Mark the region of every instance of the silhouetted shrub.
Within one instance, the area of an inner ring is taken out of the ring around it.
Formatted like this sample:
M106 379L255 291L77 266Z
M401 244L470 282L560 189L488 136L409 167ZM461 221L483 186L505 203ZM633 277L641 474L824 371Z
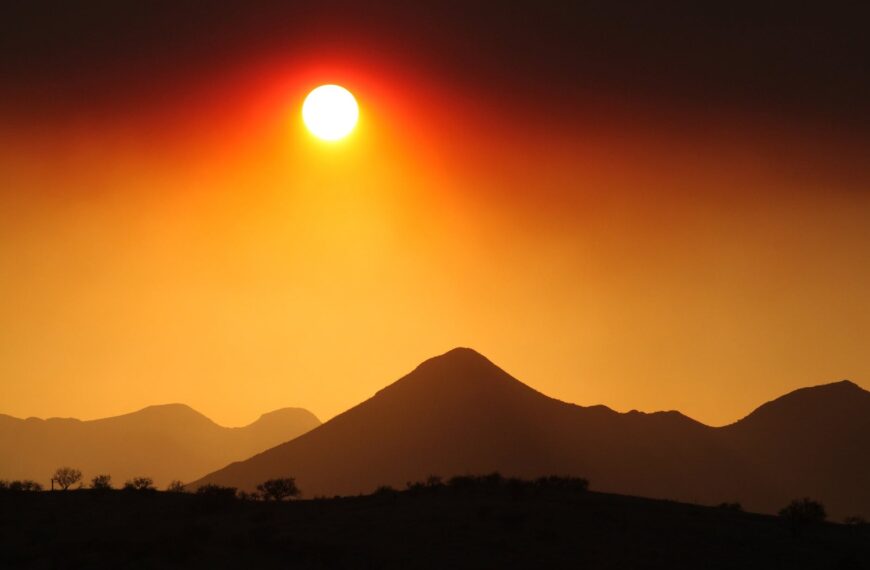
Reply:
M485 475L480 478L480 483L488 487L493 488L499 487L504 481L502 475L498 472L492 472L492 473Z
M470 490L476 486L476 478L469 475L458 475L450 478L447 483L448 487L454 490Z
M136 477L125 482L124 489L130 491L154 491L153 480L149 477Z
M112 488L111 481L111 476L107 474L101 474L94 477L91 481L91 488L95 490L108 490Z
M724 510L736 512L742 512L743 510L741 503L737 502L723 502L718 505L718 508Z
M173 480L167 485L166 490L167 492L171 492L178 493L185 492L185 486L183 482L179 480Z
M197 507L206 512L219 510L227 507L236 501L236 495L237 489L234 487L222 486L214 484L207 484L196 489L197 503Z
M534 481L534 485L541 489L558 489L581 493L587 491L589 486L588 479L577 477L567 477L552 475L540 477Z
M437 475L430 475L426 481L426 486L430 488L439 488L443 486L442 478Z
M62 490L66 491L72 485L81 480L82 474L80 470L64 466L57 469L52 477L52 481L57 483Z
M860 516L848 516L844 518L844 524L852 526L863 526L867 524L867 520Z
M448 487L457 490L468 490L484 488L488 488L493 489L501 486L504 480L498 472L494 472L489 474L480 476L468 475L454 476L448 482Z
M196 490L196 495L203 497L229 499L235 499L236 497L237 487L222 486L214 484L207 484L200 487Z
M255 501L262 500L261 496L258 492L254 492L238 491L237 494L237 499L245 501Z
M9 488L9 482L6 480L0 480L0 491L7 491Z
M478 490L495 491L507 491L514 499L525 495L530 490L542 491L551 490L557 490L575 493L582 493L587 491L590 483L586 478L573 477L551 476L540 477L532 481L516 478L505 478L497 472L482 476L466 475L454 476L448 480L447 487L452 490L466 492Z
M394 497L398 495L398 491L397 491L392 487L388 485L382 485L377 488L374 493L375 496L386 497Z
M280 501L293 498L299 496L301 492L296 485L295 478L279 478L268 480L256 487L264 500L271 500Z
M9 491L20 492L35 492L42 491L42 485L37 482L30 480L14 480L9 483L8 488Z
M801 533L806 527L822 523L826 519L827 515L824 507L821 503L808 498L794 500L788 505L779 511L779 516L783 518L789 525L793 534L797 535Z

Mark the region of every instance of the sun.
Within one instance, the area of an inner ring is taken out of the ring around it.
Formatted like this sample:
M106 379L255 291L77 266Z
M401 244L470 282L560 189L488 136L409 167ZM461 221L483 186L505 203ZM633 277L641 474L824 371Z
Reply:
M310 92L303 103L302 111L303 121L312 134L321 139L328 141L336 141L345 137L354 129L359 117L359 109L355 97L346 89L338 85L321 85Z

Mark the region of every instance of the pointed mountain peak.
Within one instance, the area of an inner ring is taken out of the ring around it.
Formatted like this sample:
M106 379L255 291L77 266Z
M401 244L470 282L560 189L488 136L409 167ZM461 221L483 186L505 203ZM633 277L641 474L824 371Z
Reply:
M403 378L399 382L414 380L418 382L427 380L431 382L447 383L459 381L463 383L482 381L491 378L503 378L519 383L507 373L481 354L471 348L457 347L445 353L426 360L420 364L410 373Z
M465 347L458 347L452 349L445 353L428 359L419 365L417 369L436 367L490 367L494 369L498 369L498 367L483 355L473 349Z
M420 397L431 397L453 399L463 399L474 394L475 397L489 395L494 396L500 393L522 391L539 395L535 390L516 379L478 352L470 348L458 347L438 356L433 357L421 363L411 372L389 386L379 391L377 395L405 393L415 393Z

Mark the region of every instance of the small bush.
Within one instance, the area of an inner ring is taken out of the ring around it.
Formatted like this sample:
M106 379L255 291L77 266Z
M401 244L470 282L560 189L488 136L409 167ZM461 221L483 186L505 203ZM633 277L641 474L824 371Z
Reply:
M238 499L244 501L256 501L263 500L261 496L258 492L254 492L238 491L237 496Z
M465 475L450 477L447 484L449 488L460 491L469 490L475 487L477 482L475 476Z
M723 502L718 505L718 508L722 510L737 512L742 512L743 510L741 503L737 502Z
M844 524L852 526L862 526L867 525L867 520L860 516L848 516L844 518Z
M15 480L9 483L8 488L10 491L19 492L35 492L42 491L42 485L37 482L30 480Z
M173 480L166 486L166 491L169 492L178 493L185 492L185 486L183 482L179 480Z
M480 483L488 487L495 488L500 487L505 480L499 472L493 472L479 478Z
M442 478L437 475L430 475L426 481L426 486L430 488L439 488L443 486Z
M267 480L256 487L258 491L264 500L270 500L281 501L287 499L291 499L299 496L301 492L296 485L295 478L278 478Z
M214 484L207 484L200 487L196 490L196 494L201 497L225 499L235 499L237 490L237 487L222 486Z
M91 488L95 490L108 490L112 488L111 481L111 476L107 474L101 474L94 477L91 481Z
M126 481L124 485L124 489L130 491L154 491L153 480L149 477L136 477Z
M822 523L827 517L826 511L822 503L813 500L809 498L795 499L788 505L779 511L779 516L783 518L789 525L794 535L800 534L805 528Z
M588 490L589 484L588 479L577 477L567 477L551 475L550 476L540 477L534 481L535 486L541 489L559 489L577 492L584 492Z
M377 488L374 493L375 496L384 497L394 497L398 495L398 491L392 487L388 485L382 485Z

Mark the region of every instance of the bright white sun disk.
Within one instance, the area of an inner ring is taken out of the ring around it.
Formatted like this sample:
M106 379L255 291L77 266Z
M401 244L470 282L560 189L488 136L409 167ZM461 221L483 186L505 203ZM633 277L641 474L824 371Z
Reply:
M357 103L353 95L346 89L337 85L322 85L311 91L303 103L302 114L304 123L313 134L321 139L329 141L336 141L346 136L352 131L358 120L359 110Z

